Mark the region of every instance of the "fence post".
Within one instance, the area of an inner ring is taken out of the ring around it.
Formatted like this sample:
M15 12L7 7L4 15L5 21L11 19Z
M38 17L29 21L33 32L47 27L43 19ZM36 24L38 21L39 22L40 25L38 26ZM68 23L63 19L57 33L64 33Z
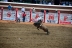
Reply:
M60 10L58 10L58 24L60 24Z
M15 22L17 20L18 8L16 8L16 13Z
M1 9L1 21L3 17L3 6Z
M45 24L46 14L46 10L44 10L44 22Z
M32 18L32 9L30 9L30 21L28 22L31 22Z

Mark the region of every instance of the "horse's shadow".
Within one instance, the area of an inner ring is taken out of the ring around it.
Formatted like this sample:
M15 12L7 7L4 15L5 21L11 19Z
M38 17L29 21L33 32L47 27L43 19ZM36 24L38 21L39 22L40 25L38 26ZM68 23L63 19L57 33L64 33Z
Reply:
M31 34L38 35L48 35L45 33L34 32Z

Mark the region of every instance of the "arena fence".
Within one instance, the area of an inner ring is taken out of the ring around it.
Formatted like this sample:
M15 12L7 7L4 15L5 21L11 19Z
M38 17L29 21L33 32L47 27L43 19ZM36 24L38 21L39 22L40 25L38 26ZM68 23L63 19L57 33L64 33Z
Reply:
M45 23L49 23L60 24L72 24L72 14L70 13L71 14L63 13L59 10L58 10L55 12L51 13L49 12L47 13L45 9L44 12L37 12L33 13L31 8L30 11L26 11L26 20L24 21L29 22L31 22L33 18L34 18L39 15L40 16L43 18L43 22ZM20 13L21 13L21 16L23 15L22 14L20 10L17 9L19 8L15 8L15 10L11 11L3 9L3 7L1 7L0 10L0 20L9 20L16 21L17 19L17 14ZM22 17L21 17L21 21L22 21Z

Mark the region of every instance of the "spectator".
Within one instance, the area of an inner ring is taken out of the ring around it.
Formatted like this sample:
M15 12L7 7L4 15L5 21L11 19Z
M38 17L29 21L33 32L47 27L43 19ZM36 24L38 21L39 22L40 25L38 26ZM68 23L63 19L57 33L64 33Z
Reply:
M23 0L18 0L22 3L25 1Z
M12 8L11 4L8 5L8 10L11 10Z
M8 2L8 0L4 0L2 1Z
M18 14L17 17L17 22L21 23L20 22L20 14Z
M54 5L59 5L60 4L60 0L54 0Z
M45 0L43 0L43 4L46 4Z
M42 0L40 0L39 4L42 4Z
M25 8L23 6L21 9L22 12L25 12Z
M23 0L18 0L22 3Z
M35 0L31 0L33 1L31 2L35 4L37 2Z
M23 19L23 22L25 22L25 15L26 17L25 11L22 15Z
M13 2L13 0L8 0L8 2Z
M35 13L35 8L33 6L32 12Z

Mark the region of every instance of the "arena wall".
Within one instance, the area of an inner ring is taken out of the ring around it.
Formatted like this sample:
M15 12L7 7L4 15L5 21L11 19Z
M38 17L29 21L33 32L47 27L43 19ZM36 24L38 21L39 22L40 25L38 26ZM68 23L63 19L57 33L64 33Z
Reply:
M21 13L20 9L22 8L22 6L24 6L26 10L26 14L28 15L26 16L26 20L24 21L29 22L32 18L35 18L35 16L38 14L39 16L42 16L44 20L43 20L45 23L54 23L54 24L72 24L72 6L61 6L61 5L41 5L42 4L14 3L14 2L0 2L0 19L2 19L2 20L13 20L14 21L16 20L16 13ZM18 8L18 11L16 12L16 10L13 10L13 11L8 11L7 6L10 4L12 5L12 7L15 9ZM30 9L32 9L34 6L36 10L36 13L30 13ZM50 11L48 13L47 12L41 12L41 10L45 10L45 11L47 10ZM9 17L8 14L12 15ZM30 18L30 14L31 14L31 18ZM22 17L21 17L21 21L22 21ZM2 8L3 8L3 11L2 11ZM60 13L58 13L60 11ZM4 13L2 14L2 12ZM22 16L22 15L21 16ZM45 18L44 18L45 17Z

